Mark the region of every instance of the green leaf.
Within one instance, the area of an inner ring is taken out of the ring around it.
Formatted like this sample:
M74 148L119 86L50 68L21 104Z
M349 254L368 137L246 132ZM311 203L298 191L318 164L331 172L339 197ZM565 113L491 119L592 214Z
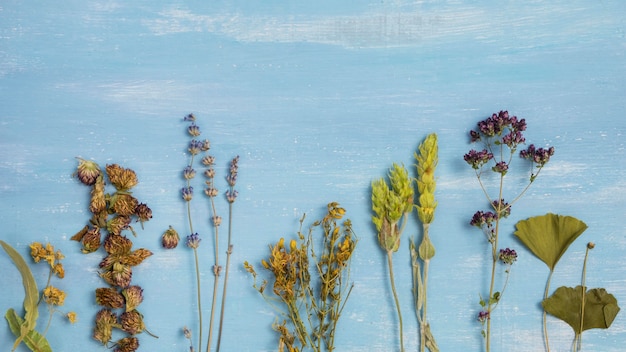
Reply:
M31 351L38 352L53 352L46 338L44 337L35 330L31 330L24 336L23 341ZM16 336L20 336L21 327L25 321L18 316L16 312L12 309L9 309L5 315L7 321L11 330Z
M607 293L604 288L595 288L585 292L585 304L583 325L581 330L581 307L583 287L580 285L574 288L562 286L558 288L553 295L543 301L542 306L546 312L562 320L571 326L576 335L588 329L599 328L604 329L609 328L618 313L620 309L616 299L612 294Z
M24 303L25 317L20 330L20 333L14 347L16 347L29 331L34 330L38 316L38 308L39 292L35 280L29 267L20 254L12 247L4 241L0 240L0 244L11 259L21 274L25 293Z
M522 220L517 223L515 234L519 239L530 251L547 265L552 271L561 257L572 243L587 229L587 225L582 221L570 216L565 216L549 213L544 215L530 218L526 220Z

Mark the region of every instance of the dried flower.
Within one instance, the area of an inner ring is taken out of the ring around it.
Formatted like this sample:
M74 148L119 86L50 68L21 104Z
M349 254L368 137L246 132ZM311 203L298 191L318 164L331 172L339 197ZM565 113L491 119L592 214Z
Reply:
M152 252L148 250L143 248L139 248L131 253L120 258L120 263L131 266L136 266L140 264L147 258L153 254Z
M193 196L193 187L189 186L190 187L183 187L181 190L183 199L188 202L192 200Z
M136 309L131 311L127 311L121 314L120 318L121 328L123 330L129 334L134 335L142 332L146 328L143 321L143 317Z
M96 288L96 303L107 308L115 309L124 307L124 297L114 288L108 287L110 288Z
M183 121L192 121L192 122L196 121L196 118L194 114L192 113L191 113L187 115L183 118Z
M50 305L63 306L66 295L65 292L59 289L52 286L47 286L43 291L43 301Z
M199 233L194 233L188 236L187 237L187 243L186 241L187 246L194 249L198 248L200 243L201 239L198 234Z
M93 332L93 338L105 345L111 340L112 332L112 328L118 325L117 320L117 316L110 310L105 308L101 310L97 313L95 321L96 325Z
M116 347L114 351L115 352L135 352L139 347L139 342L137 338L133 336L129 336L131 337L126 337L121 339L116 342Z
M101 174L101 170L98 164L92 161L87 160L77 157L79 164L77 170L75 174L80 181L82 183L88 186L94 185L97 179Z
M183 171L183 175L184 179L189 180L193 179L195 177L196 173L196 171L189 165L185 167Z
M119 215L125 216L129 216L134 215L137 207L139 203L137 199L130 194L122 193L118 193L112 197L111 202L111 206L113 211Z
M114 262L110 269L100 274L101 277L110 285L119 287L123 288L129 286L132 278L132 270L131 266L122 264L118 262Z
M126 305L125 310L128 312L136 309L143 301L143 290L140 286L134 285L122 290L122 294L125 299Z
M135 209L135 214L137 217L137 221L138 221L143 225L144 222L149 221L152 217L152 210L144 203L139 203Z
M106 166L106 172L109 177L110 181L118 191L126 191L134 187L138 182L136 174L132 169L123 168L117 164L111 164Z
M193 137L197 137L201 135L200 128L194 123L193 123L189 125L187 129L189 135Z
M103 177L99 176L93 186L91 193L91 199L89 209L92 214L98 214L101 212L106 210L106 202L104 190L105 190L105 183Z
M200 153L204 148L204 143L200 141L194 139L190 141L188 148L189 153L192 155L196 155Z
M484 323L489 319L490 313L487 311L483 310L478 313L478 320L479 322Z
M179 235L175 229L171 226L169 226L168 230L166 230L162 236L162 246L167 249L171 249L176 248L178 244L180 239Z
M66 314L66 316L67 318L70 323L73 324L77 321L77 314L75 312L71 311Z
M238 195L238 191L236 190L230 191L232 190L227 190L225 193L226 198L229 203L234 203Z
M230 187L234 187L236 183L237 179L238 171L238 166L239 156L235 156L231 161L229 173L226 179Z
M126 215L117 215L107 222L106 226L109 233L113 235L120 235L122 231L128 229L130 226L131 218Z
M214 187L207 187L205 190L205 194L210 197L216 197L219 193L219 191Z
M505 249L500 249L499 254L499 260L505 264L508 265L512 265L517 259L517 255L516 251L512 249L507 248Z
M101 237L100 228L96 227L91 227L87 232L82 238L82 242L83 248L80 250L84 253L89 253L94 252L100 247L101 243Z
M57 263L53 266L52 271L55 275L61 279L62 279L65 277L65 273L63 265L61 263Z
M220 216L214 216L213 215L212 220L213 225L217 227L221 225L222 219Z
M479 169L485 164L489 162L495 156L491 153L485 149L480 151L477 151L472 149L468 153L464 155L464 159L468 164L472 166L473 169Z
M201 163L205 166L211 166L215 164L215 157L210 155L207 155L202 158Z

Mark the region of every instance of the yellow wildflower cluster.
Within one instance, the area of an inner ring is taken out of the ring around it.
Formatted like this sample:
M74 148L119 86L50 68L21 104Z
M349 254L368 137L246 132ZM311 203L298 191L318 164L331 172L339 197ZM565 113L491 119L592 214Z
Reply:
M43 260L49 264L51 268L52 272L60 278L64 278L65 274L64 268L60 260L64 259L64 255L62 254L60 250L55 251L53 246L48 242L44 247L40 242L35 242L30 245L31 252L31 256L36 263L38 263Z
M350 259L357 243L349 220L345 220L341 225L336 222L343 218L346 210L333 201L327 205L327 213L322 220L314 222L307 236L298 231L298 240L292 238L287 245L283 237L274 245L270 245L270 259L260 261L262 266L272 273L273 292L286 307L285 316L291 317L289 320L273 326L279 335L279 351L297 352L310 348L314 351L333 350L334 342L334 333L343 305L351 292L351 287L348 283ZM245 262L244 267L255 279L254 287L267 299L271 299L263 293L268 283L264 280L261 286L256 285L257 274L251 264ZM323 238L314 238L313 234L318 227L323 231ZM314 244L321 241L321 247L313 251ZM301 226L304 220L304 216L301 220Z

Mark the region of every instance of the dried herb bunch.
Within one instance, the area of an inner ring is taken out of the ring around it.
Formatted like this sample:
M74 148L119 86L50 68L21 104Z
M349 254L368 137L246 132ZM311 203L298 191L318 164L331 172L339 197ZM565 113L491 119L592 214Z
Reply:
M487 298L481 296L480 300L481 310L478 315L478 320L483 326L482 334L485 338L485 351L490 352L491 321L492 313L499 303L506 288L512 264L517 260L517 252L511 248L499 249L499 236L501 220L508 217L511 212L511 206L521 198L529 188L554 153L554 147L546 148L537 148L532 144L519 152L519 156L529 162L525 167L531 168L526 186L514 196L510 202L504 200L504 182L519 146L525 143L525 138L523 134L527 127L525 119L519 119L515 116L510 116L507 111L501 111L477 123L477 129L470 131L471 143L483 143L483 149L479 151L473 149L464 155L464 159L473 169L486 199L490 207L490 211L477 211L471 220L470 225L477 227L483 232L490 248L490 257L491 263L490 274L491 278ZM496 290L496 269L499 263L504 265L506 276L500 290ZM496 176L495 197L490 194L490 190L485 183L485 172L493 172Z
M139 286L131 284L133 268L142 262L153 253L143 248L132 250L133 242L122 233L128 230L136 237L136 233L132 226L133 221L142 224L152 218L152 211L147 205L138 201L132 194L131 190L138 182L136 174L133 170L114 164L106 165L104 173L97 163L79 158L79 163L75 175L83 184L91 187L91 199L89 207L92 216L88 224L70 239L81 242L83 254L92 253L102 247L107 254L99 264L100 276L109 286L95 289L95 301L103 308L96 314L93 338L106 346L114 348L116 352L130 352L138 350L139 342L136 335L144 331L153 336L146 328L142 315L137 309L143 300L143 289ZM114 328L125 335L112 344ZM106 192L107 179L113 187L114 192Z
M229 206L228 215L228 233L225 270L220 263L220 227L222 223L222 217L218 215L215 199L219 194L215 180L216 172L215 168L216 158L208 153L211 145L208 139L202 141L197 138L201 135L201 129L196 123L196 115L188 114L182 120L188 123L186 130L189 140L187 149L189 160L182 172L185 185L181 190L181 195L186 207L187 219L190 234L186 238L186 245L193 250L194 257L197 291L198 323L198 351L202 350L203 329L202 298L201 292L199 248L202 237L194 228L191 203L194 197L194 188L192 184L196 176L195 164L199 164L204 170L204 194L208 197L209 203L210 220L213 230L213 264L212 269L214 278L209 321L207 344L206 352L210 352L213 339L215 316L217 308L218 292L220 277L223 277L223 283L216 351L220 351L228 283L230 259L234 247L232 243L232 227L233 205L237 198L238 192L235 188L238 177L239 156L234 157L230 162L229 173L225 178L228 186L224 194ZM162 237L163 248L170 249L177 247L179 240L178 232L171 226L164 233ZM191 329L185 326L182 333L190 341L190 351L195 351L191 338Z
M306 216L301 217L297 239L292 239L287 246L283 237L274 245L270 245L270 258L261 262L263 268L271 273L269 281L265 279L258 285L257 274L252 264L245 262L244 267L254 277L254 288L279 312L273 327L279 334L279 351L335 351L335 335L338 322L353 287L349 279L351 258L357 242L349 219L338 225L345 214L345 209L340 207L337 202L327 204L327 214L320 220L313 223L306 235L301 231ZM322 233L321 239L316 237L318 227ZM269 284L273 294L268 294L266 289Z
M59 308L64 305L66 294L62 289L52 285L52 278L64 279L65 275L64 267L61 261L65 258L61 251L56 249L48 242L45 246L41 243L35 242L30 245L31 257L35 263L45 262L49 265L49 270L46 283L43 289L39 292L35 279L29 266L20 254L6 242L0 240L0 245L11 259L21 274L25 293L24 305L25 317L20 317L13 308L8 309L5 316L10 329L16 337L12 350L13 352L22 342L32 351L52 351L46 337L55 312L64 315L72 325L76 320L76 312L63 313ZM42 302L46 304L49 312L48 322L42 333L35 330L40 306Z

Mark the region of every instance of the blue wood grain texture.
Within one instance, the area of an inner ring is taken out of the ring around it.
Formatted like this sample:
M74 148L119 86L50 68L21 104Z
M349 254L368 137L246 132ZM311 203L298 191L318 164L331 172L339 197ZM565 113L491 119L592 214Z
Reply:
M88 189L71 177L78 156L104 163L118 163L137 171L140 181L134 195L151 206L154 217L133 241L155 253L134 272L133 282L145 288L142 309L148 329L160 337L139 336L143 351L187 351L181 328L186 325L197 330L192 253L184 246L170 252L159 248L159 236L170 224L186 236L181 172L187 161L184 115L193 111L217 158L219 187L224 191L228 159L240 154L239 199L235 204L233 264L222 348L227 351L275 351L274 313L251 287L252 281L242 267L244 259L256 264L268 254L267 244L295 235L303 212L311 219L321 215L327 202L338 201L346 208L360 239L353 263L355 287L337 331L338 351L397 351L397 325L383 257L370 221L369 182L384 175L393 161L413 165L412 154L427 133L438 132L440 147L437 196L439 206L430 232L438 253L431 264L429 313L432 329L442 351L481 351L482 339L476 318L479 294L487 295L487 247L480 233L467 224L473 213L486 205L472 170L461 159L470 147L467 134L476 122L503 108L528 121L527 142L542 146L556 146L556 155L505 223L501 246L515 247L520 255L504 298L494 316L492 343L495 351L542 351L540 302L548 269L512 238L515 221L548 212L577 216L590 226L557 266L552 287L578 285L586 242L596 242L588 266L588 286L604 287L626 305L625 147L626 75L625 5L623 1L362 1L342 2L154 1L120 2L98 1L28 2L9 0L0 5L0 237L26 255L31 241L49 241L66 253L66 278L58 283L68 294L64 309L78 311L80 321L73 326L57 318L47 336L56 351L103 350L90 336L96 311L93 290L102 285L96 269L102 253L84 256L69 238L88 221ZM397 280L405 317L407 350L417 350L417 325L412 305L408 239L419 231L416 220L410 224L399 252L395 255ZM609 330L586 331L582 342L586 351L622 351L626 335L626 315L622 311ZM204 308L208 315L212 261L206 199L193 199L198 232L207 237L202 244ZM22 306L20 276L6 256L0 256L0 312ZM568 325L549 318L553 351L568 351L573 335ZM14 340L4 320L0 323L0 349L7 350ZM521 186L520 173L509 173L510 192ZM42 286L46 277L43 265L34 271ZM226 216L226 202L219 202L218 211Z

